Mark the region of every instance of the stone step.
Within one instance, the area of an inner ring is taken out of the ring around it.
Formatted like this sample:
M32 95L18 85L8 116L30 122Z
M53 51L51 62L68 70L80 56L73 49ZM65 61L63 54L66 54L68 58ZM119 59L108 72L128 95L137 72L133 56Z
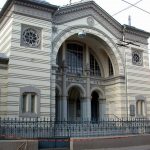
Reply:
M38 149L41 150L69 150L69 148L47 148L45 149Z

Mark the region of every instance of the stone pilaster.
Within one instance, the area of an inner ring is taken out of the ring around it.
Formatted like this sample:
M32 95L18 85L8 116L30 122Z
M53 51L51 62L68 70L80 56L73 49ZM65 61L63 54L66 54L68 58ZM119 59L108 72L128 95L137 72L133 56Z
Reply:
M67 121L67 99L66 84L66 77L67 67L65 59L67 59L65 57L65 53L66 47L64 42L63 46L62 61L63 62L62 67L62 104L61 102L62 106L61 108L62 112L62 116L61 117L62 121Z

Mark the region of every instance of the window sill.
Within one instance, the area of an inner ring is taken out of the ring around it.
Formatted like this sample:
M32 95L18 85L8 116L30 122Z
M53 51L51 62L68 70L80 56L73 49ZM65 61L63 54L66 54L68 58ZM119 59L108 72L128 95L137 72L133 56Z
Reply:
M18 116L25 118L34 118L39 117L39 114L27 112L28 113L20 113L20 115Z

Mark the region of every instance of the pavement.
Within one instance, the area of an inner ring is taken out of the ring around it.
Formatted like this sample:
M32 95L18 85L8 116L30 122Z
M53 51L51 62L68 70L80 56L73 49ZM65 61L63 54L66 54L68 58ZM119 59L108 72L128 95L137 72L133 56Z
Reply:
M150 145L144 145L140 146L131 146L127 147L113 148L107 148L93 149L82 149L85 150L150 150Z

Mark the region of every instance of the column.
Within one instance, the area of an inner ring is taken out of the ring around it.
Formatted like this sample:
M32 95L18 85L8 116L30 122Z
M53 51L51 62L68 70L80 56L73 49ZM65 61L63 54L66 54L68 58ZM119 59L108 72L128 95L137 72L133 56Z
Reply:
M31 113L31 93L29 93L28 95L27 93L26 102L26 112Z
M65 59L65 49L66 51L65 42L63 45L62 60L63 64L62 65L62 118L61 116L62 121L67 121L67 100L66 85L66 73L67 67Z
M142 114L140 115L145 116L146 115L145 106L145 101L143 99L141 102L141 108L142 106L141 110L142 108L141 112Z
M91 98L90 83L90 65L89 54L89 50L87 44L86 46L86 75L87 79L86 86L86 102L85 100L84 104L86 108L86 117L89 122L91 119Z
M99 119L104 118L106 113L106 100L102 99L99 99Z
M137 114L140 115L141 115L141 101L138 101L137 104Z
M53 81L56 81L56 71L58 68L58 66L56 65L52 65L51 68L51 77L50 81L51 79L50 83L51 81L50 86L50 114L51 120L55 120L56 118L55 119L56 115L56 105L55 107L56 103L56 98L55 100L56 96L55 98L56 90L55 92L56 87L56 83Z
M90 121L91 119L91 100L88 100L86 96L85 98L82 98L81 103L81 119L84 121ZM90 111L89 112L89 110L90 110Z

